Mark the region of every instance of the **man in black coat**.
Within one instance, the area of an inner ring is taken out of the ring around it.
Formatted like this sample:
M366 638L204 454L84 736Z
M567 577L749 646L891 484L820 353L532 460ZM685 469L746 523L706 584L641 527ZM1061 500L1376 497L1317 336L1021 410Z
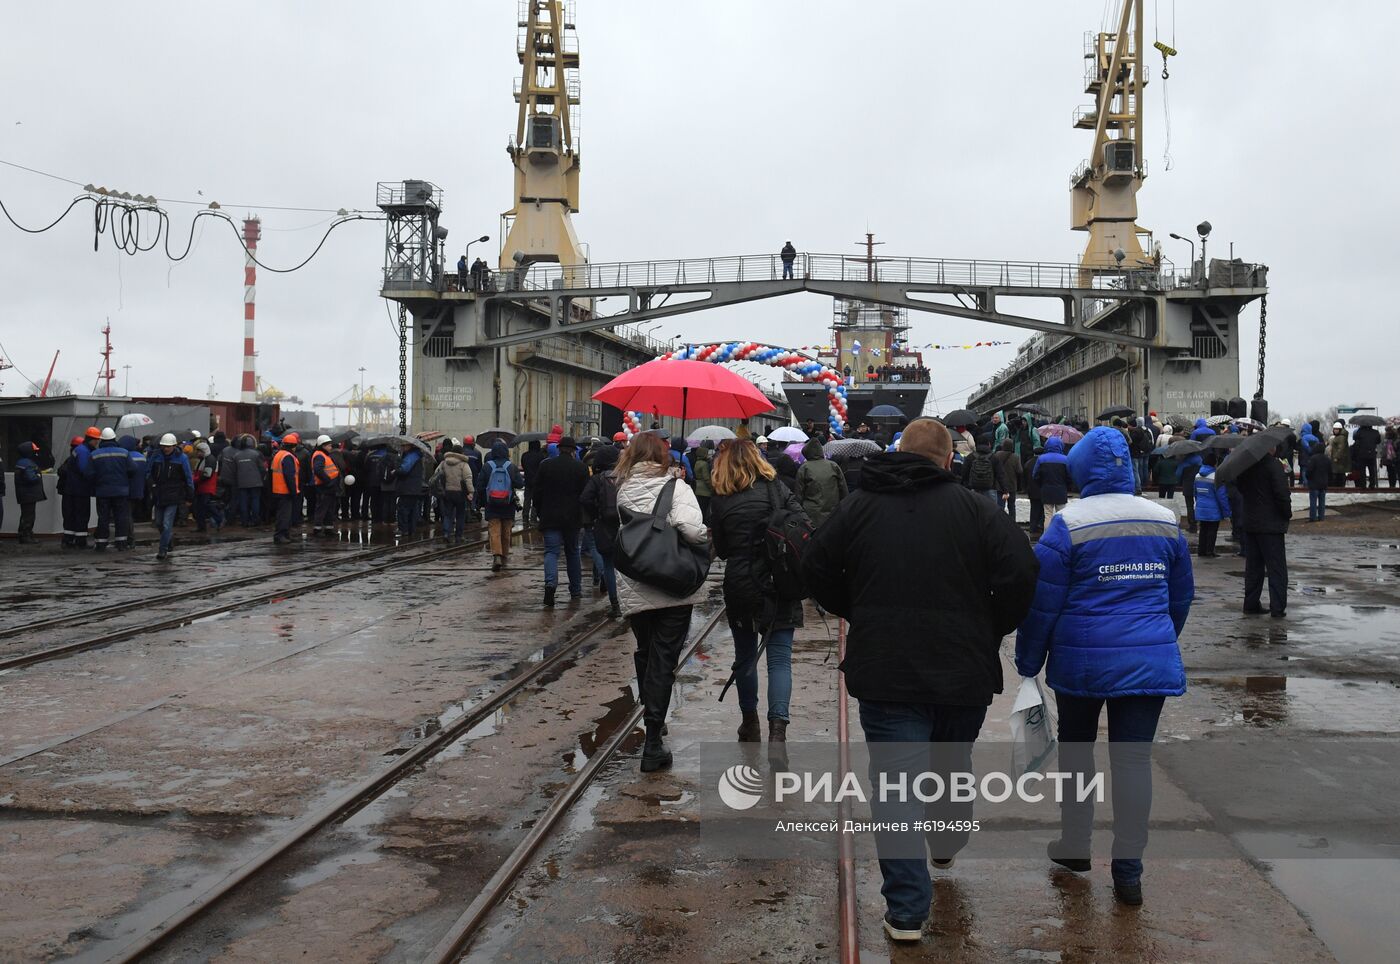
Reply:
M1361 426L1355 432L1352 438L1351 457L1352 468L1357 472L1357 488L1378 489L1379 477L1377 462L1378 451L1382 441L1382 436L1373 426Z
M542 461L536 471L533 494L545 540L544 574L545 578L544 606L553 607L558 578L557 571L561 550L565 557L571 599L579 599L582 595L580 540L583 518L580 497L588 481L589 472L576 456L576 446L572 437L564 436L558 443L556 457Z
M870 748L871 786L880 787L880 773L910 775L929 770L942 774L971 771L971 750L994 694L1002 691L1000 644L1022 622L1033 597L1039 565L1026 537L993 502L963 487L950 470L954 445L949 431L937 420L920 418L905 428L899 451L867 457L859 491L852 493L813 536L802 564L807 587L818 604L850 622L847 650L841 667L851 694L859 700L861 725ZM887 903L886 931L897 940L915 940L928 913L932 892L922 834L879 833L876 840ZM871 801L874 821L909 824L926 819L963 821L972 817L970 804L923 804L910 793L907 801L879 799ZM966 832L928 835L929 854L945 868L969 837Z
M523 520L527 525L538 520L539 512L535 499L535 479L539 468L546 456L538 441L530 441L527 446L527 450L520 458L520 469L524 479Z
M1287 568L1285 539L1292 513L1286 470L1276 456L1278 449L1276 445L1262 460L1239 475L1236 483L1241 497L1245 564L1245 593L1243 611L1247 614L1262 614L1261 595L1266 576L1269 587L1271 617L1285 617L1287 601Z

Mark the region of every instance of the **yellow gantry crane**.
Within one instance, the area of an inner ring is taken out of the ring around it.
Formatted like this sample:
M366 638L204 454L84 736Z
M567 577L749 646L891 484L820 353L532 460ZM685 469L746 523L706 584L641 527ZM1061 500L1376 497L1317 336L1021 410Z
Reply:
M1145 252L1141 238L1151 244L1151 233L1137 225L1137 193L1146 175L1143 136L1143 92L1148 80L1144 66L1143 0L1123 0L1114 32L1101 32L1085 37L1086 92L1095 97L1095 103L1075 111L1075 127L1095 131L1092 154L1073 175L1071 183L1071 228L1090 234L1080 262L1084 268L1139 268L1151 264L1151 252Z
M500 270L509 271L538 262L580 265L587 261L570 218L579 208L579 165L577 109L580 100L578 42L564 0L521 0L518 53L522 68L520 85L514 96L519 105L517 132L507 149L514 167L515 206L502 217L509 226L500 255Z

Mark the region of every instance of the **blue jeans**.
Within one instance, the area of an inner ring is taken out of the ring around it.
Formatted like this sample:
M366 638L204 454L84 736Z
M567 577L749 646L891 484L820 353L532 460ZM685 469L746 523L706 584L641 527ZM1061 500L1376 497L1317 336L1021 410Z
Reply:
M419 522L420 498L416 496L400 496L398 500L397 516L398 522L398 532L401 537L407 538L412 536Z
M570 595L575 597L582 594L581 556L580 551L580 531L576 528L550 528L543 530L545 542L544 569L545 583L546 587L556 587L558 582L558 561L561 550L565 557Z
M1325 514L1325 507L1327 490L1309 488L1309 520L1320 520L1324 518Z
M939 773L947 782L949 772L971 772L972 747L986 716L986 707L872 701L863 699L859 705L860 720L870 754L869 778L873 787L880 787L881 774L906 774L911 785L914 776L926 771ZM883 881L882 890L892 920L917 926L927 918L932 898L932 887L923 844L927 843L928 855L938 859L950 859L968 843L969 831L922 834L912 829L906 833L876 833L876 844ZM926 820L971 820L972 803L948 803L945 795L936 802L924 804L911 791L904 800L871 798L872 818L877 822L907 823Z
M258 525L262 522L260 499L262 491L258 488L238 488L236 492L236 511L242 523L246 528Z
M173 538L173 528L176 516L181 506L177 504L155 506L153 511L155 524L160 533L159 550L163 552L169 552Z
M792 627L772 630L765 651L768 683L767 692L768 719L789 721L789 707L792 685L791 659L794 633ZM756 712L758 708L758 669L755 657L760 636L756 623L745 618L729 622L735 646L736 687L741 711Z
M444 538L455 536L460 539L463 535L467 508L465 497L457 498L445 498L441 499L442 533Z
M1094 773L1094 745L1098 734L1100 713L1106 703L1107 709L1113 816L1112 876L1116 882L1132 884L1141 880L1142 856L1147 844L1152 791L1151 747L1164 701L1163 696L1129 696L1104 699L1055 694L1058 715L1059 769L1067 773ZM1092 798L1081 803L1075 799L1072 780L1061 803L1061 840L1065 856L1089 858L1094 806Z
M783 267L782 272L782 278L785 280L794 278L794 262L792 261L784 260L782 263Z
M601 553L598 549L593 528L586 525L581 531L582 552L587 553L592 563L595 578L602 576L602 572L605 564Z

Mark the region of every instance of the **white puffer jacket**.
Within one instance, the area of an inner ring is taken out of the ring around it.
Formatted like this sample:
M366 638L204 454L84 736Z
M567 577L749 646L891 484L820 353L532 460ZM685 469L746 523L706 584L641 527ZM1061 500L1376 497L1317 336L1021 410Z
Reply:
M633 580L617 572L619 606L627 616L639 612L672 607L692 605L703 600L708 593L704 586L688 597L676 597L654 587ZM670 475L660 465L645 464L637 467L618 489L618 506L637 512L651 513ZM708 534L699 505L690 487L682 481L675 486L668 522L679 531L682 539L693 544L708 542Z

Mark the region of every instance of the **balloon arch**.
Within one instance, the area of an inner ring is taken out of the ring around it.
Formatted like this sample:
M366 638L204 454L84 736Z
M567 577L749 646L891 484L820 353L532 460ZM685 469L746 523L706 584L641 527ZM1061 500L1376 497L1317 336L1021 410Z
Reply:
M716 363L736 362L743 361L782 369L800 377L802 381L825 385L828 397L828 423L833 435L842 435L848 419L847 388L841 375L833 369L802 354L788 349L750 342L730 342L704 345L689 345L679 350L662 355L660 360L691 360ZM645 413L623 412L623 428L628 437L641 431Z

